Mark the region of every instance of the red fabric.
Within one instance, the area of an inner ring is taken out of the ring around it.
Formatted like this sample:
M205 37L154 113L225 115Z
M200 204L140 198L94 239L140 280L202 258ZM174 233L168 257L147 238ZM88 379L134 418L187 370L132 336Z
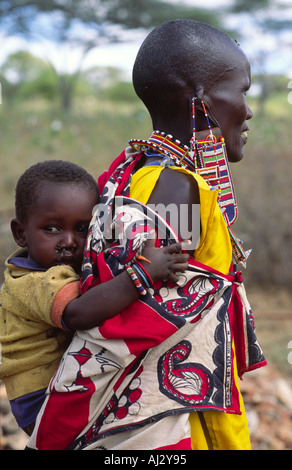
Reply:
M95 388L93 383L90 378L79 377L79 383L86 392L86 400L83 392L59 393L52 391L50 395L43 415L38 430L36 443L39 450L64 450L73 442L80 432L88 423L90 400ZM77 409L77 413L72 412Z
M109 339L122 339L125 343L132 355L138 356L143 352L158 345L177 330L173 323L169 322L154 309L140 300L137 300L119 314L100 325L99 330L103 337ZM98 258L98 268L100 275L100 283L106 282L113 277L105 261L102 252Z
M101 194L106 183L112 174L113 175L118 166L123 163L126 159L125 149L112 163L107 171L104 172L98 179L98 186ZM128 166L122 177L119 182L119 186L115 194L116 196L120 195L124 188L132 172L134 167L140 159L143 154L144 153L136 154L134 159Z
M122 339L127 346L131 354L138 356L143 352L158 345L177 330L172 324L168 322L153 309L139 301L137 301L120 314L102 324L99 328L100 332L104 338L111 339Z
M102 193L103 190L106 183L111 175L119 165L124 162L126 157L125 154L125 149L111 164L108 170L101 174L98 178L98 185L100 193Z

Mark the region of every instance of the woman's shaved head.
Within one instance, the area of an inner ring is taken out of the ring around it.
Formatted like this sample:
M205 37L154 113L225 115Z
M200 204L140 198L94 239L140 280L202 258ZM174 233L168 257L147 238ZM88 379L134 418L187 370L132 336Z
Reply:
M151 116L153 128L174 136L184 144L189 145L193 130L191 107L192 98L196 95L196 132L207 128L206 118L201 103L203 99L212 126L219 127L225 140L230 161L239 161L243 156L243 146L246 142L247 120L252 117L252 113L247 104L245 96L250 86L250 65L245 55L236 42L223 32L209 25L192 20L173 20L165 23L154 29L144 41L137 55L133 70L133 84L136 92L147 108Z
M166 105L169 101L169 93L175 93L183 89L189 89L192 95L202 88L208 88L232 65L232 61L244 54L237 44L227 35L221 31L209 25L192 20L173 20L162 24L153 30L143 42L137 55L133 70L133 83L136 93L145 104L151 113L157 106Z

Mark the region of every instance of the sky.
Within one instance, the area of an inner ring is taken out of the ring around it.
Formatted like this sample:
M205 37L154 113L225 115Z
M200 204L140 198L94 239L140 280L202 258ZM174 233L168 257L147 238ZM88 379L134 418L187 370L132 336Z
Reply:
M229 17L226 25L232 27L239 27L244 31L245 35L248 40L241 41L241 46L252 63L258 64L259 52L267 52L273 50L274 53L265 54L265 71L272 73L285 73L290 76L292 72L292 63L291 52L277 47L276 38L270 35L264 35L255 28L251 26L251 15L242 15L241 17L237 16ZM47 41L37 42L28 42L19 37L2 38L0 30L1 51L0 56L0 65L10 53L23 49L28 50L33 54L53 63L56 68L68 72L74 72L79 65L82 55L82 50L77 48L71 49L68 46L61 48ZM131 39L119 44L111 44L93 49L87 54L82 64L82 68L85 69L95 66L111 66L119 68L125 72L125 76L130 77L133 64L139 47L147 33L132 33ZM232 0L204 0L204 7L220 9L220 6L224 6L232 3ZM202 6L202 0L184 0L184 3L194 6ZM275 0L275 2L281 1L291 5L291 0ZM175 2L178 0L168 0ZM291 8L291 18L292 16L292 6Z
M69 72L75 71L79 64L82 56L82 49L74 48L74 49L69 46L60 47L53 43L47 40L33 41L26 41L23 37L13 36L7 38L2 35L0 30L0 41L1 45L0 58L0 66L4 62L8 55L20 50L27 50L33 54L45 60L51 61L58 70L65 70ZM90 51L86 56L82 66L85 69L94 66L113 66L125 70L126 74L129 74L135 59L138 49L146 34L135 35L132 40L129 40L122 43L114 44L110 44L106 46L100 46Z

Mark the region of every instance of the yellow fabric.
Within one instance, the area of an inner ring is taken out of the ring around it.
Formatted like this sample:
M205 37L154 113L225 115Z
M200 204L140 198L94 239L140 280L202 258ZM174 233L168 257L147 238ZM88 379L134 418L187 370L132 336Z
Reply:
M199 245L194 253L194 259L225 274L229 273L232 257L232 251L228 232L224 220L217 202L217 192L211 190L203 178L187 170L171 166L172 170L183 172L192 175L198 184L200 200L201 234ZM239 390L241 415L233 415L215 411L195 412L190 414L190 419L193 450L250 450L249 430L242 397ZM147 204L164 166L144 166L134 174L131 181L130 192L130 197ZM235 353L233 346L234 356L234 373L238 386L238 378Z
M57 297L61 298L58 305L62 305L62 288L70 283L76 283L80 279L70 266L57 266L45 271L33 271L15 266L6 262L5 279L1 289L0 328L0 338L2 353L2 364L0 364L0 379L5 382L8 398L11 400L24 395L47 387L50 380L56 370L60 360L72 337L71 333L64 331L57 327L52 320L51 316L53 304L57 310ZM78 295L76 288L71 293L71 300ZM67 289L65 298L69 301ZM18 252L11 256L17 256Z
M240 415L236 415L213 411L208 411L197 413L191 413L189 418L191 426L191 434L193 450L251 450L250 438L249 434L248 423L244 407L244 403L240 391L239 392L240 407L242 414ZM236 383L239 391L238 376L235 357L234 364L234 374ZM234 343L233 345L233 352L234 350Z
M227 274L230 270L232 255L232 250L227 228L217 202L217 191L211 191L209 187L202 177L182 168L174 167L169 168L191 175L196 181L199 187L201 222L201 233L199 245L195 251L194 256L195 260L221 272ZM146 205L159 177L164 168L163 166L145 166L136 172L132 177L130 189L130 197L139 201Z

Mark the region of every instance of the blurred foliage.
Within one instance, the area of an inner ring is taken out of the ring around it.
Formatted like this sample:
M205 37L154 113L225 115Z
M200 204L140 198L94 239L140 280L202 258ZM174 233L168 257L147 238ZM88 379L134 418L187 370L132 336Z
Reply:
M217 15L210 10L191 6L182 1L178 4L164 0L90 0L69 0L65 2L56 0L18 0L0 0L0 17L8 34L23 34L40 32L36 18L42 14L55 18L55 24L46 30L50 33L55 30L54 40L61 41L68 39L76 23L83 24L96 30L99 36L103 36L109 33L109 26L118 25L124 29L151 28L169 19L182 18L193 18L219 26L221 22ZM109 35L110 40L115 37Z
M110 86L105 88L103 93L104 97L114 102L121 102L134 103L137 101L137 97L134 91L132 84L128 82L121 81L114 84Z
M271 32L279 33L284 30L291 31L292 21L289 11L291 8L291 2L276 0L234 0L232 4L227 8L227 12L239 14L243 13L248 14L252 17L255 23L262 28Z
M240 18L240 14L249 15L251 22L250 30L271 31L275 34L286 30L290 31L292 23L289 16L284 14L289 6L287 2L278 3L274 0L234 0L228 5L219 9L203 5L199 8L183 1L177 3L165 0L66 0L68 1L52 0L0 0L0 14L1 32L7 36L20 34L29 40L36 38L40 41L45 38L60 45L69 44L82 50L82 59L93 48L106 43L122 41L130 37L129 33L133 34L144 31L146 35L150 29L165 21L178 18L187 18L202 21L224 30L239 40L241 39L241 27L236 31L226 30L225 25L234 23L225 21L228 16L235 14ZM79 79L82 60L74 75L70 75L53 70L56 83L56 88L61 108L65 111L69 112L72 106L74 96ZM48 81L44 90L53 100L52 76ZM281 37L282 46L287 46L292 39ZM262 104L266 99L265 82L263 82ZM264 54L261 52L261 61L264 61Z
M35 96L41 96L50 100L55 100L58 95L56 76L54 69L48 63L26 51L18 51L18 52L11 54L2 65L0 69L0 78L6 99L15 100L29 98Z
M233 2L233 3L230 7L230 11L236 13L247 12L247 11L251 13L251 12L256 11L260 9L266 9L270 7L272 2L271 0L237 0Z
M48 0L39 1L35 0L0 0L0 15L1 31L8 36L22 35L27 39L38 38L39 41L45 38L60 45L65 44L82 49L83 59L92 48L102 44L122 41L129 31L148 30L167 20L179 18L188 18L206 22L223 29L224 26L219 16L215 12L202 8L194 8L182 2L177 4L163 0L90 0L66 0L68 1ZM80 71L82 60L76 70L75 75L70 77L66 75L58 74L55 70L61 107L66 111L70 111Z

